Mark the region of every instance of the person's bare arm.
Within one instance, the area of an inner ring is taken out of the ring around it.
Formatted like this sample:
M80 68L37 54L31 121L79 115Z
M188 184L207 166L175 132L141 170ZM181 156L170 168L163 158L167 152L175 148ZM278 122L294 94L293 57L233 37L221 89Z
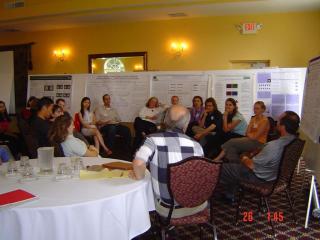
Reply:
M254 134L252 133L250 134L249 132L248 136L250 139L254 139L256 140L260 138L264 133L265 135L265 132L268 132L270 125L269 127L269 122L267 118L265 121L263 121L261 125Z
M89 146L85 154L84 153L84 157L97 157L99 154L98 150L93 146Z
M250 158L246 156L243 156L241 159L241 163L248 168L252 170L254 166L253 160Z
M143 161L138 159L134 159L133 162L133 170L130 175L131 178L138 180L143 179L145 177L146 163Z
M81 113L79 111L79 119L81 123L84 128L91 128L90 125L85 122Z
M225 113L223 116L223 128L224 132L229 132L235 128L241 121L242 120L235 120L230 123L227 122L227 116Z
M214 124L212 124L201 133L196 134L194 137L197 141L198 140L207 135L216 128L216 125Z

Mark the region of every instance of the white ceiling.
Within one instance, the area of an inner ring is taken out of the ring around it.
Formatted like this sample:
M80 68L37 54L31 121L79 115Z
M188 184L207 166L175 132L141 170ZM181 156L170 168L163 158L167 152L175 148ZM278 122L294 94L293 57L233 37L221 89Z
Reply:
M94 11L79 15L73 14L50 16L44 16L36 18L22 19L18 21L10 22L0 22L0 30L2 32L15 29L21 31L36 31L58 29L78 27L94 24L115 22L136 21L141 21L164 20L172 19L174 18L167 15L171 13L185 13L186 17L173 17L176 18L190 18L212 16L235 15L250 14L269 13L286 12L305 11L320 10L320 0L254 0L256 1L220 3L190 5L175 7L169 7L142 9L123 10L99 13Z

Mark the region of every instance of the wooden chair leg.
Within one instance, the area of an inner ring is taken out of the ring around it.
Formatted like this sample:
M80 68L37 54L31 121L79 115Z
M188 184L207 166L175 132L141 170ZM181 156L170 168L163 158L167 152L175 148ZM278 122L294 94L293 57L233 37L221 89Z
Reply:
M276 237L276 236L274 228L272 219L270 219L269 223L272 229L273 235L275 239ZM271 213L270 210L268 202L266 198L263 198L265 204L267 208L268 213Z
M200 235L200 240L204 239L203 238L203 233L202 226L200 223L199 227Z
M297 223L297 221L293 208L293 201L291 199L290 193L288 189L286 189L286 195L290 205L290 209L294 220L294 223Z
M242 201L243 197L244 197L244 193L243 190L240 189L239 192L239 198L237 208L236 217L236 221L235 219L236 223L234 224L238 225L239 214Z

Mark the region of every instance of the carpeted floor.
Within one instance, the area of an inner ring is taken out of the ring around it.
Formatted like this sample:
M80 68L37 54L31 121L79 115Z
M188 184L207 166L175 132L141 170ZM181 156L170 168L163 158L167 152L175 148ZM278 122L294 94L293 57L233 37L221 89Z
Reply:
M277 235L276 239L283 240L291 239L308 240L313 240L320 239L320 221L316 219L310 218L309 223L309 228L305 230L304 225L306 212L307 190L310 180L310 175L304 171L303 163L299 174L295 174L292 186L292 194L295 201L294 209L298 220L298 225L294 224L285 193L273 196L270 201L270 211L278 213L282 212L283 216L283 221L275 222L275 228ZM251 222L244 222L242 218L237 227L235 224L235 207L227 204L216 199L214 209L215 215L214 219L217 229L218 239L235 240L248 240L253 239L266 240L273 239L271 228L267 220L267 214L259 214L257 207L257 201L253 196L247 195L242 205L241 213L252 211L253 218ZM176 227L169 232L169 239L200 239L199 230L198 226L188 226L186 227ZM160 237L154 235L151 230L136 238L141 240L152 239L160 239ZM203 239L213 239L213 235L208 230L204 230ZM151 213L151 217L153 229L156 229L157 223L155 220L154 213Z

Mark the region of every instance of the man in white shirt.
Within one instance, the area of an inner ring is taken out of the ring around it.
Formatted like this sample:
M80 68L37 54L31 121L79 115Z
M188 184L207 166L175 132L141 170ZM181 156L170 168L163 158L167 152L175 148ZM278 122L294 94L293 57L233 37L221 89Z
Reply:
M111 99L110 95L106 94L104 95L103 96L103 102L104 104L100 106L95 110L96 122L96 123L100 129L101 132L106 136L106 140L107 146L113 150L114 143L116 135L119 135L123 137L127 146L129 149L127 150L131 150L131 134L129 128L120 124L121 120L116 110L112 108L111 107Z

